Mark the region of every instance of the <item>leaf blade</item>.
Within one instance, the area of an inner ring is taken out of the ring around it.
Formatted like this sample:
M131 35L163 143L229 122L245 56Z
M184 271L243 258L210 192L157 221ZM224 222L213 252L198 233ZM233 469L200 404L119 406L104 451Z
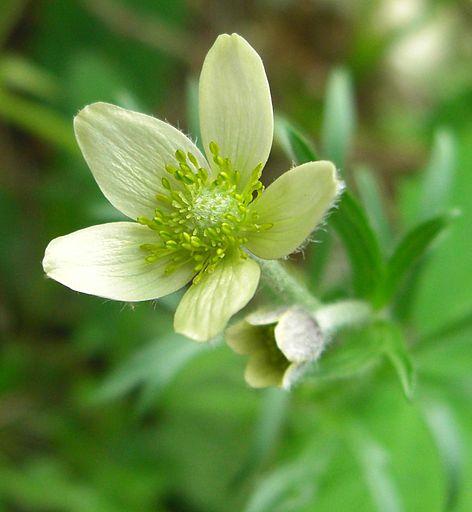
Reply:
M289 120L279 114L275 120L275 135L279 142L283 150L292 161L298 165L311 161L315 161L319 159L314 147L305 135L294 126Z
M171 334L170 336L161 340L151 342L140 349L107 377L100 387L96 390L92 398L93 403L102 403L117 399L138 386L145 385L141 402L141 407L146 407L151 397L156 397L182 368L188 361L202 351L202 345L190 342L182 336Z
M328 80L325 107L323 116L322 139L323 156L335 162L337 166L343 168L350 150L355 129L355 112L353 88L350 76L347 70L342 68L335 68L331 74Z
M409 231L403 238L397 246L392 255L387 263L385 276L380 284L376 294L375 303L376 307L382 307L389 302L399 290L408 272L415 266L431 247L432 245L448 226L456 214L453 212L446 215L441 215L428 220L421 223Z
M354 291L358 297L369 297L377 286L384 272L384 265L383 258L377 238L363 209L357 200L350 192L345 190L338 205L338 209L331 215L330 220L332 224L342 241L349 258L352 270L352 278Z
M451 131L443 128L436 132L432 151L429 163L424 171L422 178L420 205L420 218L425 219L443 213L448 206L449 198L456 168L457 152L455 139Z

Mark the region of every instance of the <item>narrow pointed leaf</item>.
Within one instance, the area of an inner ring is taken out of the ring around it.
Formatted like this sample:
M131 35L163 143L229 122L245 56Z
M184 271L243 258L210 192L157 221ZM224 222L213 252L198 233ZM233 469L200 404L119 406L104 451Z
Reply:
M93 402L99 403L111 401L119 398L139 386L144 386L143 406L150 400L150 393L154 397L158 396L184 366L188 362L195 356L202 351L202 345L191 343L182 336L172 334L167 338L160 340L154 341L139 350L106 378L104 382L97 390L92 398Z
M292 161L298 165L311 161L319 160L314 147L310 142L292 123L282 116L277 116L275 120L275 136L286 154Z
M396 372L405 396L408 400L412 400L416 378L416 372L407 346L405 337L401 329L396 325L390 322L379 322L374 327L381 346L384 353Z
M378 240L363 209L357 200L347 189L343 194L337 208L331 216L329 220L341 239L349 258L352 272L353 289L358 297L369 297L380 282L384 269L384 264Z
M73 135L72 124L50 108L44 106L38 102L27 99L11 93L4 89L0 88L0 118L23 130L28 133L43 139L47 141L56 147L65 150L73 156L79 156L79 150Z
M361 474L364 480L370 495L373 504L378 512L403 512L405 509L402 502L397 483L394 479L392 470L388 454L384 447L371 437L369 433L360 426L355 425L349 429L348 438L355 456L359 465Z
M401 338L399 338L394 340L394 344L386 349L386 353L397 374L401 384L405 397L410 400L413 396L415 380L415 371L412 362L405 346Z
M422 408L428 425L435 442L442 461L446 479L446 493L444 506L443 510L450 511L456 510L458 504L460 492L464 484L464 451L465 447L460 432L454 412L448 404L444 402L425 402Z
M354 176L361 201L365 209L372 226L376 233L383 248L389 247L390 242L392 238L391 232L384 205L386 200L383 198L378 178L369 168L363 167L356 170Z
M19 55L13 54L6 54L0 60L0 82L7 87L27 94L31 94L39 98L50 100L55 98L60 92L59 80L43 68L37 65L33 62Z
M357 200L349 191L345 190L342 195L337 208L330 216L329 220L340 237L348 254L352 271L354 292L360 297L368 297L376 287L382 275L383 270L383 259L378 240L365 212ZM313 149L306 145L301 148L297 145L288 146L282 142L282 147L290 159L294 154L297 162L302 163L307 158L311 161L317 158Z
M264 463L275 448L287 415L290 395L286 391L275 388L265 390L261 400L259 415L255 425L247 460L237 475L234 481L236 485L241 482Z
M325 108L323 116L322 137L322 141L323 157L334 161L337 166L343 168L351 147L355 126L355 116L354 95L350 75L345 69L335 69L329 78L327 87Z
M430 333L425 335L420 341L417 346L418 350L422 352L436 347L440 344L443 343L445 338L454 336L464 331L466 331L472 327L472 311L468 311Z
M423 174L421 200L420 201L420 215L422 219L426 219L444 212L449 205L448 203L455 172L457 156L456 143L452 133L448 130L442 129L436 133L430 161Z
M379 307L385 306L398 291L408 273L420 260L425 255L432 245L449 225L455 214L449 214L435 217L420 224L407 233L396 248L387 265L385 277L380 285L376 295L375 304Z
M318 480L326 469L331 458L331 443L321 446L313 444L313 446L306 446L301 455L291 462L279 466L274 470L262 478L248 500L243 512L269 512L291 510L306 510L315 498Z
M366 328L361 330L347 333L337 342L328 347L326 351L317 363L313 373L314 377L319 379L328 380L345 379L353 377L365 372L379 362L382 354L381 344L378 337L373 334L370 328Z

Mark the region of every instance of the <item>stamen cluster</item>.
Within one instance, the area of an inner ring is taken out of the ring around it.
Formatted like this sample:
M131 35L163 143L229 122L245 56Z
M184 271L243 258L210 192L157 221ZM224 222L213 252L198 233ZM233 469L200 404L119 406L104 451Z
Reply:
M230 252L237 249L243 259L247 256L241 248L247 241L247 233L263 231L271 228L273 224L257 224L258 214L249 211L249 205L258 199L264 188L260 180L262 164L257 165L243 189L239 187L241 175L228 158L221 157L216 142L211 142L209 146L214 161L219 170L215 179L210 179L208 170L199 166L196 156L178 149L175 154L175 162L166 166L166 170L173 178L162 177L162 186L168 192L155 194L160 206L155 210L153 218L139 217L136 221L156 231L159 239L155 244L142 244L141 249L147 252L146 261L152 263L163 257L171 257L170 262L164 270L169 274L182 265L193 262L196 275L193 282L198 282L205 272L212 273L220 261Z

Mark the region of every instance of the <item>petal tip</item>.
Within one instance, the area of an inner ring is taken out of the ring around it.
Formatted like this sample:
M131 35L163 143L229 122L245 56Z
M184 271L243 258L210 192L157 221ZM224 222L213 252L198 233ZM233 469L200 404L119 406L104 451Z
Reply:
M74 117L74 126L83 119L100 112L104 113L103 112L111 110L122 110L117 106L109 103L103 102L95 102L85 106L81 109L79 111Z
M54 258L53 253L55 245L56 247L57 241L56 243L57 238L50 241L47 246L45 250L42 262L42 267L46 275L50 277L56 267L54 264Z
M184 324L184 323L176 311L174 318L174 331L196 342L200 343L204 343L209 341L215 336L211 333L196 330L193 328L189 328L189 326Z

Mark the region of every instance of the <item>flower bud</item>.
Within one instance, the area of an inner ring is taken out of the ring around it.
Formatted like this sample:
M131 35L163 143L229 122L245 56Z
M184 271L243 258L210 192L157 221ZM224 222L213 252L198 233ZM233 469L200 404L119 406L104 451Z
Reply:
M237 353L250 356L245 372L245 380L250 386L258 388L273 386L289 389L298 380L312 362L317 360L321 354L325 343L324 337L319 325L313 317L298 306L269 310L259 310L227 329L225 335L228 345Z

